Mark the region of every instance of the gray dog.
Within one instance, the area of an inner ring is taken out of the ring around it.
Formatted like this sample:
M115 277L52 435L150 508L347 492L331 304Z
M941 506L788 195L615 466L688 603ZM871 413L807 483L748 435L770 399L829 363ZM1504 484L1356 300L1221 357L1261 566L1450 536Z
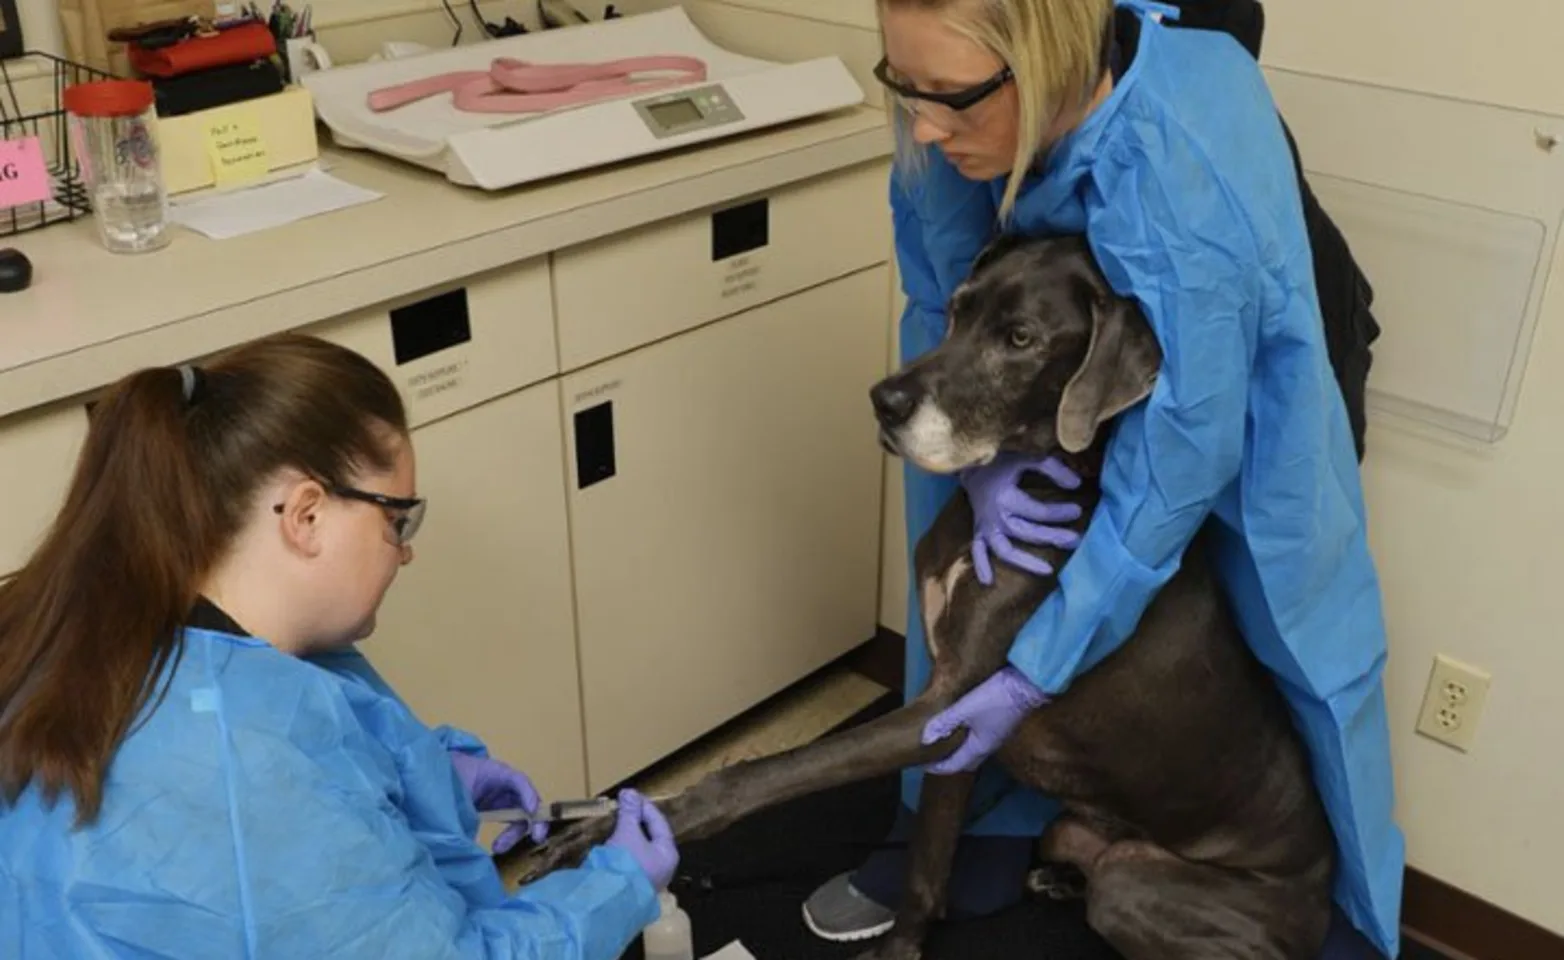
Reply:
M1085 878L1089 923L1128 960L1317 960L1329 927L1335 844L1301 744L1279 691L1241 637L1210 567L1202 534L1124 645L1023 722L995 757L1017 781L1062 800L1065 812L1041 837L1044 858L1078 868ZM1002 239L986 249L950 302L950 331L941 345L872 390L886 447L928 470L951 473L1009 451L1057 455L1084 479L1078 491L1028 479L1027 491L1039 499L1077 502L1087 518L1095 506L1108 422L1149 395L1161 360L1156 340L1134 303L1114 297L1080 239ZM708 836L757 811L806 794L940 760L955 752L965 732L927 747L920 742L924 723L1006 664L1009 646L1056 582L996 564L993 586L978 584L971 562L973 515L965 495L953 497L914 552L922 618L933 664L929 687L912 702L887 716L795 750L720 770L661 805L681 842ZM904 895L894 928L872 957L918 959L928 925L943 912L945 887L975 776L925 776ZM609 821L591 821L564 832L532 854L527 880L576 861L609 833ZM1050 546L1034 549L1057 569L1069 558Z

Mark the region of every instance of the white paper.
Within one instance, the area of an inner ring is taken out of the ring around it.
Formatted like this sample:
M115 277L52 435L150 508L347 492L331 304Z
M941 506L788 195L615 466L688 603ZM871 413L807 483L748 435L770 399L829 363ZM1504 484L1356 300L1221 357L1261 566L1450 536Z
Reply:
M315 216L381 199L382 194L346 182L313 167L304 175L231 192L215 193L171 203L169 215L172 221L214 239L228 239L284 225Z
M740 941L734 941L715 953L708 956L705 960L756 960L752 954L744 947Z

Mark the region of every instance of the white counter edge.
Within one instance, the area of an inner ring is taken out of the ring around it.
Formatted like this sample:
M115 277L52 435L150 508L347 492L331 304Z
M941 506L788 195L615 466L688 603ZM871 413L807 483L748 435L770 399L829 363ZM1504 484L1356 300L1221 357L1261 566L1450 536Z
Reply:
M647 189L608 197L600 201L529 220L295 288L180 318L170 323L29 363L0 373L0 417L89 394L133 370L199 358L266 335L302 327L585 242L889 156L890 142L884 126L874 126L740 163L717 167Z

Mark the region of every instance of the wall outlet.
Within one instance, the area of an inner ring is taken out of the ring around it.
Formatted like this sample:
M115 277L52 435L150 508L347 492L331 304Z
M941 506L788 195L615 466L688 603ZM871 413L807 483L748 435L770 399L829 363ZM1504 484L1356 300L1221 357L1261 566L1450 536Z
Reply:
M1487 699L1491 678L1487 673L1439 654L1435 659L1417 727L1418 733L1467 753L1474 742L1476 728Z

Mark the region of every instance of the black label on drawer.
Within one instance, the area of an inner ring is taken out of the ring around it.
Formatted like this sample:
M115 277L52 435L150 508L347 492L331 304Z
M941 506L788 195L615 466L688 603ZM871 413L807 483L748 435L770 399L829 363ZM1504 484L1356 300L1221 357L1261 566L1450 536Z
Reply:
M470 316L466 288L458 289L392 310L390 316L395 362L400 365L414 361L443 350L469 342L471 338Z
M578 489L584 489L615 476L616 468L612 402L605 402L574 413L576 470Z
M712 261L719 261L764 247L769 243L769 199L762 198L751 202L714 213L712 217Z

